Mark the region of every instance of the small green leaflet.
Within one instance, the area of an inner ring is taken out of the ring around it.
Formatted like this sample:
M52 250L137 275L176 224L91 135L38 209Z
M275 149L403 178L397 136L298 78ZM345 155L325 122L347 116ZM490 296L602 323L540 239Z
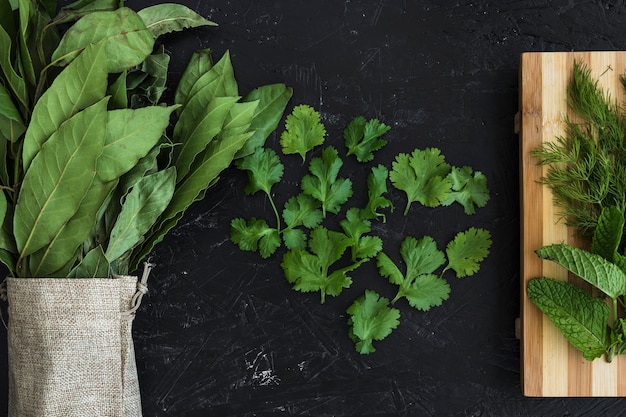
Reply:
M273 254L280 245L280 236L277 230L268 226L265 220L252 218L247 222L242 218L236 218L231 221L231 239L241 250L248 251L255 251L259 250L260 254L263 258L267 258Z
M424 150L416 149L410 155L403 153L398 154L392 165L392 170L389 175L392 184L398 189L405 192L408 199L404 214L407 215L412 202L418 202L427 207L437 207L449 198L452 187L451 181L448 177L451 168L438 148L428 148Z
M308 195L301 193L296 196L291 197L285 204L282 214L286 227L282 232L284 242L288 249L304 249L306 246L306 236L304 232L297 227L302 226L310 229L320 224L323 219L323 214L320 208L320 203Z
M320 292L321 298L321 304L325 302L325 295L338 296L344 288L348 288L353 280L346 274L361 265L362 261L357 262L346 267L337 269L331 272L330 267L341 258L350 243L343 233L329 230L322 226L317 226L311 233L308 243L309 251L300 249L289 250L283 257L281 264L288 282L293 285L294 290L305 292Z
M309 166L310 175L304 175L301 183L302 191L320 201L322 205L322 210L325 217L327 212L337 214L342 206L352 195L352 184L349 179L337 178L340 170L343 165L343 161L339 158L337 150L330 146L323 150L321 157L313 158Z
M374 340L378 341L384 339L399 325L400 311L397 309L389 307L389 300L381 296L374 291L370 290L366 290L364 295L355 300L351 306L345 311L350 315L348 322L350 329L350 336L355 343L356 350L362 354L369 354L376 350L373 345Z
M537 278L529 281L527 291L530 300L554 323L573 346L582 351L584 358L590 361L601 356L609 350L611 342L608 324L609 316L609 309L605 303L599 299L592 296L571 283L547 278Z
M446 252L449 264L443 271L450 269L454 270L458 278L474 275L479 270L480 264L489 254L489 249L492 243L490 234L486 229L470 227L467 231L458 233L452 241L447 245Z
M446 206L456 202L460 203L464 208L465 214L470 215L475 214L476 207L482 208L486 205L489 199L489 191L487 187L487 179L485 175L478 171L474 172L470 166L465 166L461 168L453 167L447 177L451 180L452 186L450 195L447 200L441 203Z
M379 219L386 223L386 214L378 212L381 209L393 209L393 203L387 198L383 196L388 192L387 188L388 170L384 165L379 165L372 168L371 172L368 176L367 182L368 192L368 202L365 208L361 212L361 217L365 219Z
M404 296L411 306L419 310L427 311L434 306L438 306L449 297L450 289L449 285L444 279L432 274L445 263L445 258L443 253L437 249L435 241L429 235L418 240L408 235L401 244L400 254L406 266L406 272L402 273L399 267L383 251L377 255L377 265L381 275L388 278L391 283L400 286L393 303Z
M371 231L371 221L360 218L360 210L357 208L352 208L346 212L346 218L339 223L350 242L351 252L351 258L353 262L361 259L365 260L373 258L382 250L382 241L379 237L365 235Z
M245 190L247 194L253 194L258 191L262 190L269 195L272 186L280 181L284 171L284 167L275 151L268 148L258 148L254 153L236 161L236 165L239 169L248 171L249 182Z
M380 149L386 145L387 141L379 138L390 130L390 126L388 126L376 119L372 119L368 121L362 116L358 116L350 122L343 132L343 135L346 147L348 150L347 155L355 155L359 162L370 162L374 157L374 152Z
M291 114L287 116L285 124L285 130L281 135L280 144L284 154L300 154L304 163L306 153L315 147L323 143L326 132L324 125L320 121L320 115L313 108L307 105L298 105L293 110Z

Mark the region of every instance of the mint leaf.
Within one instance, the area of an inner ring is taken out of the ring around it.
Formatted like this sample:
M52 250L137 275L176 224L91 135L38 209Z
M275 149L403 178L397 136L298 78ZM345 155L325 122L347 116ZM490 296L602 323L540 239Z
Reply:
M432 273L445 263L445 258L443 253L437 249L436 244L430 236L426 236L418 240L409 236L401 243L400 254L406 265L406 273L402 273L401 269L383 252L379 253L377 257L377 266L381 275L388 278L391 283L399 286L398 292L392 303L404 296L411 306L420 310L426 311L434 306L438 306L448 298L451 289L445 280Z
M268 148L258 148L254 153L236 161L236 165L239 169L248 171L249 184L245 187L245 192L250 195L255 193L260 190L269 195L273 185L277 183L283 178L284 167L275 151Z
M346 202L352 195L352 184L349 179L337 178L343 162L339 157L336 149L332 147L327 147L322 151L322 156L311 160L309 167L310 174L304 176L301 183L302 191L321 202L323 214L325 217L327 212L338 213L342 204Z
M347 155L355 155L359 162L366 162L371 161L374 157L373 152L379 150L387 144L387 141L379 138L391 129L390 127L380 122L376 118L366 121L364 117L358 116L350 122L344 130L343 135L346 146L348 150Z
M437 207L449 198L452 185L451 180L447 178L451 168L438 148L428 148L424 150L416 149L410 155L402 153L397 155L395 160L392 164L392 170L388 175L395 188L405 192L407 196L407 204L403 214L407 215L412 202L417 202L428 207Z
M261 219L251 218L249 222L242 218L236 218L231 221L230 237L233 243L237 244L240 249L246 251L255 251L259 250L260 254L263 258L267 258L273 254L280 245L280 237L278 231L274 228L269 227L265 221Z
M474 275L480 269L480 262L486 258L489 253L489 249L492 243L490 233L484 229L473 227L464 232L459 232L446 248L446 252L449 264L444 270L453 269L458 278Z
M608 324L609 316L609 309L604 302L592 296L571 283L547 278L539 278L528 281L527 293L529 298L557 327L573 346L582 351L584 358L590 361L601 356L610 346L611 342Z
M540 248L536 252L541 259L549 260L554 262L580 277L605 293L605 294L614 299L621 295L626 295L626 274L616 265L608 261L599 255L565 244L555 244Z
M475 214L476 207L482 208L486 205L489 199L489 191L487 187L487 179L485 175L478 171L474 172L470 166L465 166L461 168L453 167L448 177L451 181L452 185L450 196L442 204L447 206L455 202L460 203L464 208L465 214L470 215Z
M284 154L300 154L304 163L306 153L324 142L324 138L326 133L325 128L321 122L319 114L311 107L307 105L299 105L294 108L292 112L286 119L285 130L281 135L280 144Z
M365 208L361 212L361 217L365 219L376 219L380 218L384 222L386 222L386 215L379 212L379 210L388 208L393 209L393 203L383 195L387 192L388 169L383 165L378 165L377 167L373 167L367 179L368 195L368 202Z
M389 308L389 300L381 296L374 291L370 290L366 290L363 296L359 297L346 311L350 316L348 323L350 327L350 336L355 343L356 350L362 354L369 354L376 350L373 345L374 340L378 341L382 340L386 337L399 325L400 311L394 308Z

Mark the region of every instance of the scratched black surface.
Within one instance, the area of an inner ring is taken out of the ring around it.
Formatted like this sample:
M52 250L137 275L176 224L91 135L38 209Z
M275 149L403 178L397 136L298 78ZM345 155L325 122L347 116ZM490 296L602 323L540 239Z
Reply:
M342 149L341 131L354 116L375 117L392 126L388 144L375 161L389 165L397 153L432 146L439 147L452 165L470 165L487 175L492 195L488 205L469 218L457 207L430 209L414 207L405 219L398 210L374 231L393 249L406 234L419 237L428 233L444 243L460 230L474 225L490 229L495 244L477 276L451 281L452 295L443 305L428 312L418 312L401 303L401 326L368 357L357 354L348 338L345 309L367 287L393 297L393 290L367 265L356 271L352 289L320 306L317 295L294 293L281 275L279 256L264 262L257 254L240 252L228 239L228 225L232 217L270 216L269 205L263 197L244 195L245 174L229 169L204 200L194 205L152 256L157 265L151 277L151 290L135 320L134 333L145 416L520 416L621 416L625 402L619 399L532 399L521 396L519 344L514 335L514 322L519 310L519 258L518 140L513 131L513 118L517 109L519 56L524 51L611 50L626 48L626 4L622 1L521 0L517 1L269 0L188 1L183 2L221 25L217 28L196 29L161 39L172 57L172 83L178 78L185 62L195 49L210 47L218 57L229 49L242 93L265 83L284 82L295 89L289 108L304 102L319 110L328 131L327 143ZM283 158L290 180L275 190L279 205L293 192L304 169L296 158ZM6 413L6 340L3 327L0 331L0 413ZM347 159L344 173L356 184L363 184L366 170ZM149 1L127 1L135 9L157 3ZM402 208L403 194L392 190L391 199ZM267 144L278 151L278 135L271 136ZM363 202L363 188L356 188L356 202Z

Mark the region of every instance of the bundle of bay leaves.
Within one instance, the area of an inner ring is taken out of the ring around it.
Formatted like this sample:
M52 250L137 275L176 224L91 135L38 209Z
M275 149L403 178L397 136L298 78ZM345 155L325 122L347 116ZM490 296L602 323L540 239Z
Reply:
M293 92L283 84L264 85L241 97L228 52L215 62L209 50L195 51L177 85L170 105L163 103L170 58L156 42L162 34L194 27L216 25L185 6L176 4L160 4L136 11L123 6L121 0L80 0L57 11L56 0L0 0L0 247L0 259L14 277L103 277L135 271L139 264L178 222L189 205L200 199L232 161L255 151L276 127Z

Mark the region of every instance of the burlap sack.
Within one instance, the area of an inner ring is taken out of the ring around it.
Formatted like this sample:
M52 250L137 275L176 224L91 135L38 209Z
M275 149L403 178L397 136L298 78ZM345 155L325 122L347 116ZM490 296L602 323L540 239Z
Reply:
M103 279L7 278L8 306L9 417L141 417L141 404L131 329L134 313L146 288L144 279L138 283L137 277L121 276Z

